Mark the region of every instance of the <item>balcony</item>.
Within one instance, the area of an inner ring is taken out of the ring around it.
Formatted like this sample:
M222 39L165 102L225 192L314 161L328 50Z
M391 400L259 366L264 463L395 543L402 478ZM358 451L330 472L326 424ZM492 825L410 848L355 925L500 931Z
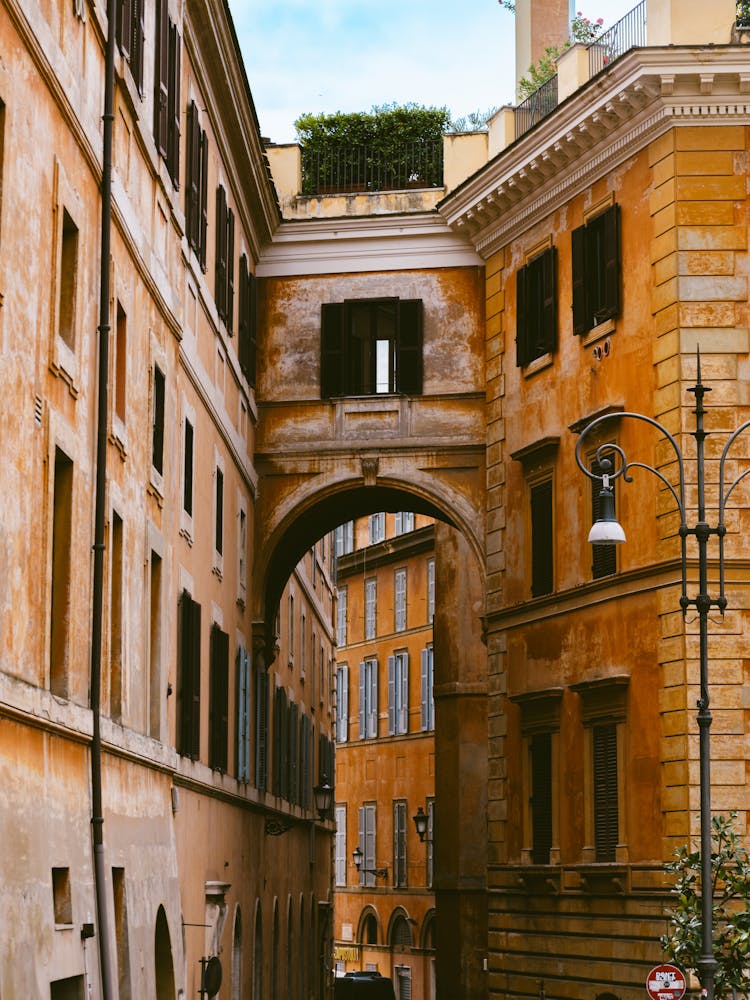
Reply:
M394 146L388 149L369 146L335 147L322 151L301 150L302 182L302 194L308 196L388 192L412 189L438 188L443 186L443 139L439 138Z

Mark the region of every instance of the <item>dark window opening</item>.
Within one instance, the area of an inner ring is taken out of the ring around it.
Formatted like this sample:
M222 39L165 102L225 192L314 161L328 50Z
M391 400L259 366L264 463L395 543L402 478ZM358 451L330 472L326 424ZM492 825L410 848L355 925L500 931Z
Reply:
M220 556L223 552L223 514L224 492L224 476L222 470L217 467L215 475L215 550Z
M198 107L193 100L189 105L187 114L186 157L186 169L187 173L185 198L186 232L189 245L195 252L204 273L206 269L207 234L207 209L208 139L205 131L200 126Z
M168 0L157 0L156 9L155 79L154 138L158 153L165 162L175 188L179 187L180 94L180 67L181 47L180 36L168 13Z
M178 669L178 708L177 748L179 753L195 760L200 757L200 666L201 608L185 590L180 597L178 612L179 634Z
M68 698L68 650L70 615L72 563L71 558L72 509L73 493L73 462L57 447L55 453L52 528L52 573L50 627L50 689L56 695Z
M139 94L143 95L144 18L145 0L118 0L116 16L116 37L119 49L124 58L128 63Z
M572 232L573 329L576 336L584 333L607 320L618 316L620 311L620 273L621 269L620 232L620 206L615 204Z
M549 864L552 841L552 777L551 732L537 734L531 737L530 747L531 765L531 807L532 829L532 860L534 864Z
M159 474L163 474L164 426L165 412L165 375L155 364L153 372L152 457L152 466Z
M594 795L594 821L595 861L600 862L615 862L619 823L618 806L617 735L616 723L594 725L592 732L593 743Z
M247 257L243 254L240 259L239 286L238 347L238 353L241 369L248 383L253 389L256 385L257 347L256 289L256 278L249 270Z
M186 418L184 432L184 458L183 481L183 510L192 517L193 509L193 426Z
M228 334L232 335L232 328L234 297L234 268L233 264L234 246L234 212L228 207L225 188L221 185L217 188L216 201L216 222L215 301L220 319L224 322Z
M369 395L395 393L416 395L422 393L422 300L391 299L353 300L340 303L324 303L322 308L321 361L321 394L323 398L347 395Z
M69 867L56 867L51 869L52 877L53 901L54 921L56 925L69 925L73 924L70 873Z
M530 487L531 526L531 563L532 569L531 592L533 598L551 593L553 589L553 513L552 504L553 498L551 477Z
M516 335L517 366L523 366L540 357L555 350L557 345L557 248L550 247L517 271L516 279L517 300Z
M209 709L209 767L223 773L227 772L228 750L228 728L229 636L215 623L211 628L210 645L210 686Z
M58 301L58 334L71 350L75 350L76 299L78 260L78 243L79 231L67 210L63 208Z

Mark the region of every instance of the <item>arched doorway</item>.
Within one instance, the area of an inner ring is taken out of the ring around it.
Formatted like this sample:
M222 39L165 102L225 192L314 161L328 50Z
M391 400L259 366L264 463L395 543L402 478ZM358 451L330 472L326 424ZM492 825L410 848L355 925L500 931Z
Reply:
M157 914L155 929L155 994L156 1000L175 1000L175 986L173 960L170 935L167 918L163 905L160 905Z
M256 902L253 955L253 1000L264 1000L263 985L263 964L264 960L262 912L260 900Z
M242 943L242 925L241 910L238 904L235 911L233 935L232 956L232 1000L241 1000L242 996Z

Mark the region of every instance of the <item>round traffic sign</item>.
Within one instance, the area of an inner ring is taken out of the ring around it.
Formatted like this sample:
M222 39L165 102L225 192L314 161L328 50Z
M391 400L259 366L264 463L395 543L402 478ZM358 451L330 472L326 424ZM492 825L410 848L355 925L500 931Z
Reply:
M646 985L648 996L653 1000L681 1000L686 990L686 981L684 973L676 966L669 964L663 964L653 968L647 976Z

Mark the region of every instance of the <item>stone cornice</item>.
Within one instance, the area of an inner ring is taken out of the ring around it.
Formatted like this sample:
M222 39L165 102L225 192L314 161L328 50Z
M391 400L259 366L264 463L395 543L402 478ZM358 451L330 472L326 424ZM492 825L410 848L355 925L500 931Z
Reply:
M647 48L632 50L569 97L556 110L478 171L438 205L438 210L454 231L469 238L484 259L675 125L699 124L750 124L750 72L746 46L730 46Z
M369 271L384 271L482 265L482 261L467 238L454 232L436 211L415 213L327 218L283 222L275 232L272 243L262 252L256 271L257 277L330 274Z

